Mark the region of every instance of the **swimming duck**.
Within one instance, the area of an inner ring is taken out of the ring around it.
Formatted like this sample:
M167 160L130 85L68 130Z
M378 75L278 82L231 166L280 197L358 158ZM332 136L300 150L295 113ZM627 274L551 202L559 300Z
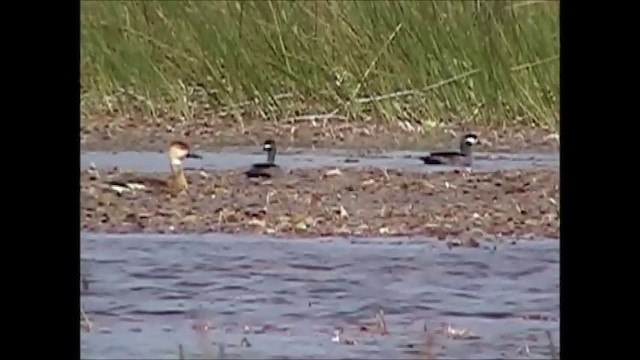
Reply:
M263 150L267 153L267 161L263 163L257 163L253 164L251 168L245 172L246 176L250 178L269 178L273 177L282 173L282 169L275 163L275 158L277 151L275 141L271 139L269 139L264 142L263 146Z
M478 143L478 136L472 133L468 133L461 138L459 151L447 151L433 152L426 156L419 157L425 164L432 165L446 165L471 166L473 162L473 158L472 149L475 144Z
M189 145L181 141L173 141L169 147L168 154L170 161L170 165L171 173L169 177L165 179L151 178L130 178L106 182L111 188L119 193L128 190L150 190L154 192L167 192L174 195L184 191L188 190L188 183L182 165L182 161L186 158L192 158L201 159L202 156L191 152Z

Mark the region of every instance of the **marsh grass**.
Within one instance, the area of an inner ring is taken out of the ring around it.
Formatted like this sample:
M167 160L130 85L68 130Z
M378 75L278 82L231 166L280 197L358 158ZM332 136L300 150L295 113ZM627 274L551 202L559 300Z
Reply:
M496 124L556 127L559 120L559 27L558 2L550 1L478 1L195 1L81 2L81 100L84 122L97 114L139 112L147 115L190 119L209 114L240 120L248 118L273 120L311 114L338 115L357 120L383 121L414 120L426 126L438 120L467 121Z

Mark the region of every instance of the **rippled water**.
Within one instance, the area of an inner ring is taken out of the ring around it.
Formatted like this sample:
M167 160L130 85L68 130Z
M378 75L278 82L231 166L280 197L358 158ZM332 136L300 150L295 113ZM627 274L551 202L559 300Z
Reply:
M407 152L388 152L382 155L372 155L362 156L350 154L344 151L318 152L312 153L308 150L300 150L294 152L279 154L276 160L278 164L287 169L332 166L349 167L353 166L360 167L367 166L423 172L445 170L451 169L445 166L426 166L419 160L411 157L423 155L423 153ZM101 168L117 166L123 170L132 170L146 172L167 172L168 162L166 154L157 152L121 152L117 153L101 152L84 152L81 156L81 168L87 168L92 163ZM473 168L479 171L491 171L508 169L547 168L559 169L559 154L524 154L478 153ZM199 153L204 156L202 160L187 159L186 167L223 170L227 169L249 167L252 163L265 161L265 153L257 153L243 152L237 149L233 152L227 151L212 153ZM345 162L346 159L357 159L359 162Z
M81 270L89 281L89 289L81 295L84 308L95 324L93 331L81 334L81 358L141 358L177 359L179 343L183 345L187 359L202 355L210 347L219 358L422 358L424 322L434 331L442 322L469 329L479 339L459 340L436 335L434 351L439 358L525 358L518 348L528 346L531 358L550 357L545 331L550 330L559 349L559 242L555 240L519 241L514 244L491 244L478 248L448 248L442 243L401 239L369 240L328 239L316 240L274 240L267 237L213 234L201 235L112 235L83 233L81 237L82 255ZM360 323L370 321L380 308L384 309L389 335L377 335L359 331ZM331 342L335 327L344 327L344 336L359 343L351 346ZM214 326L207 334L194 330L193 325L208 321ZM264 330L258 334L244 334L244 326ZM243 336L251 343L251 347L239 347ZM223 354L219 354L218 344L224 344Z

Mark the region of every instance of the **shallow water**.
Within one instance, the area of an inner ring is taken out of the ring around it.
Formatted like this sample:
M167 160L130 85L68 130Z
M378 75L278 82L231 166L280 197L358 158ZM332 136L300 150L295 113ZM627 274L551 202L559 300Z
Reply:
M424 153L402 151L385 153L378 155L360 155L345 151L336 150L332 151L321 150L315 151L307 149L295 150L278 154L276 162L286 169L322 167L328 166L345 167L363 167L367 166L421 172L451 170L446 166L426 166L419 160L413 157L424 155ZM166 154L158 152L126 152L118 153L102 152L83 152L81 156L81 168L86 168L93 164L99 168L118 167L122 170L148 172L167 172L168 162ZM515 169L548 168L559 169L559 154L533 154L477 153L473 169L480 171L489 171ZM235 147L232 151L201 153L203 159L187 159L184 165L188 168L200 168L210 170L221 170L237 168L247 168L253 163L266 161L265 153L254 153L240 149ZM359 160L356 162L345 162L346 159Z
M458 340L436 335L434 351L439 358L527 358L517 350L528 344L531 358L551 358L544 330L551 330L555 344L559 349L559 242L555 240L519 241L514 244L491 244L478 248L448 248L440 242L422 242L408 239L334 240L274 240L267 237L217 234L197 235L112 235L83 233L81 237L82 271L91 284L81 297L85 309L95 325L91 332L81 334L81 358L141 358L178 359L178 345L183 344L187 359L199 356L210 346L218 356L218 344L224 344L224 358L420 358L424 341L423 324L434 330L443 322L471 330L480 339ZM359 323L371 320L379 308L384 309L389 334L382 336L359 331ZM331 342L335 327L344 327L344 337L359 342L351 346ZM214 328L206 335L193 329L194 324L210 321ZM267 329L261 334L243 334L244 326ZM249 339L251 347L239 347L242 337ZM535 317L539 320L524 320L523 316Z

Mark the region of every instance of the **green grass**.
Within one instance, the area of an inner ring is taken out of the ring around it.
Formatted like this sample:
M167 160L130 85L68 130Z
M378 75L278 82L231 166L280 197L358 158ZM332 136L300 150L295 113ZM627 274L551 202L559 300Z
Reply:
M82 2L81 7L81 97L83 121L109 111L141 111L150 116L194 118L206 112L233 117L276 119L306 114L336 114L355 119L373 121L416 120L427 126L438 120L469 121L482 124L556 127L559 122L559 2L549 1L366 1L200 1Z

